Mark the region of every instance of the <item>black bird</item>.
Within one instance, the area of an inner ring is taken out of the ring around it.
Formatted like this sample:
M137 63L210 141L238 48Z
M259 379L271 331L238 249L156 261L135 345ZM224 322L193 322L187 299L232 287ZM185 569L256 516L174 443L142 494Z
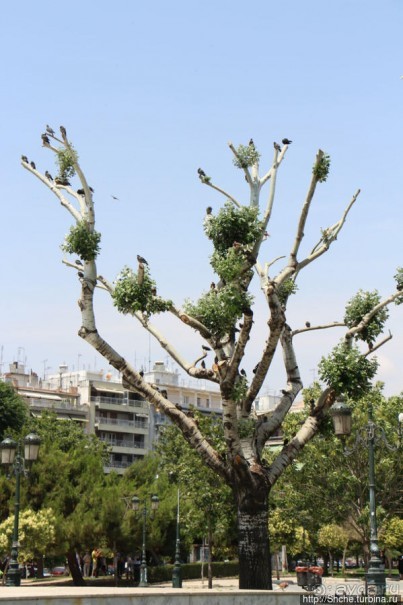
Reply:
M201 362L201 366L204 370L206 367L206 365L203 359Z
M197 171L200 178L205 178L206 176L205 172L200 168L199 167Z
M292 141L287 138L283 138L285 139L282 139L282 143L285 145L288 145L292 143Z
M46 125L46 131L49 135L54 136L55 134L54 130L48 125Z
M243 369L241 369L240 372L241 375L245 377L247 376L246 371Z
M140 264L144 264L148 266L148 262L142 257L143 256L137 255L137 259L139 263Z
M36 166L34 162L32 161L31 160L30 164L33 169L36 169Z
M75 262L76 265L83 266L83 264L80 259L77 259Z
M53 181L53 178L50 173L46 170L45 173L46 178L51 181Z
M305 326L308 328L312 327L311 326L311 324L308 320L306 323L305 321Z
M211 348L205 345L202 345L202 349L205 351L211 351Z
M81 195L85 195L84 189L78 189L77 192L77 194Z
M45 144L50 144L50 141L47 135L46 134L42 134L41 137L44 145Z
M64 186L71 186L71 183L67 180L69 179L63 178L61 184Z
M79 278L83 278L84 277L84 273L80 272L78 272L78 276Z
M211 208L210 206L206 208L206 213L207 215L211 215L212 213L212 209L213 211L212 206Z
M118 201L119 201L119 198L113 195L111 195L112 199Z
M273 145L276 150L280 152L281 152L281 148L279 144L275 142L273 142Z
M251 138L249 142L249 146L253 148L255 148L254 142L252 138Z
M257 372L260 364L258 363L253 369L252 371L255 375Z
M28 163L28 159L27 156L23 155L22 154L21 159L24 163Z
M214 291L216 288L216 284L213 282L211 282L210 287L210 289Z
M65 138L67 135L66 130L64 126L60 126L60 131L63 137Z
M140 370L139 374L142 378L144 375L144 371L142 370Z
M94 193L94 190L90 185L89 189L91 193Z

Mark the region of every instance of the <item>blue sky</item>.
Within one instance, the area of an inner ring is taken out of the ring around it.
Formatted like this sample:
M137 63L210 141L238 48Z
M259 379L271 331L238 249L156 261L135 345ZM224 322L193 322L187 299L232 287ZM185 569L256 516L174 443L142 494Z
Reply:
M53 156L41 146L40 135L46 123L65 126L79 153L81 164L95 193L98 229L104 233L98 271L112 280L126 263L134 267L137 252L147 257L160 292L178 303L207 289L213 276L208 264L210 246L203 236L202 221L207 204L216 210L224 200L199 183L196 170L201 165L215 182L246 201L248 195L243 177L234 167L226 142L247 143L252 136L262 155L262 166L272 160L272 142L286 136L293 140L279 175L275 210L263 261L288 252L318 147L331 154L331 173L327 182L320 186L306 233L306 251L316 242L320 229L335 222L357 188L363 190L339 239L330 253L301 275L299 295L288 311L292 327L342 318L344 303L360 288L391 292L396 267L402 265L402 149L403 51L401 40L403 5L397 0L358 0L257 2L159 0L147 3L133 1L57 3L39 0L35 3L9 3L3 7L0 42L3 91L1 121L2 278L0 343L4 367L16 358L40 374L56 370L60 363L107 369L107 365L76 335L81 321L76 303L80 288L74 272L62 266L60 246L71 221L50 193L19 165L21 152L34 159L39 169L55 171ZM129 317L117 317L106 295L97 295L98 329L138 367L165 356ZM377 355L382 364L379 376L389 394L403 391L400 364L403 335L402 308L393 308L388 326L395 337ZM337 332L299 338L296 347L305 385L312 381L319 358L339 341ZM192 336L163 319L158 321L172 338L179 337L183 353L193 359L200 351ZM285 386L280 362L266 385L274 391ZM257 336L250 353L247 367L253 367L263 344ZM263 320L264 305L256 304Z

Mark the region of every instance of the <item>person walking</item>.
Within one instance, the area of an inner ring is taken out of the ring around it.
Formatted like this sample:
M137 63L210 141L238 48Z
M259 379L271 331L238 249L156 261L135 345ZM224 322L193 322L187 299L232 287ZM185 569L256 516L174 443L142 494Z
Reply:
M91 567L91 563L92 559L90 554L87 550L83 558L83 576L85 577L89 577L90 575Z

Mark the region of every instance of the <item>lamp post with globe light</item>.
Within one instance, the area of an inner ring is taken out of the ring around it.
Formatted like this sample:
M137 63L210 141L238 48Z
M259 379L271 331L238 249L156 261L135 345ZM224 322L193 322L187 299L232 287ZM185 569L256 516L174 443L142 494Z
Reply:
M143 502L143 528L142 551L142 559L140 569L140 578L139 587L148 587L148 574L147 570L146 547L146 537L147 515L148 511L147 506L147 502L145 499ZM152 495L150 504L151 512L157 511L159 504L159 499L157 495ZM136 496L132 496L132 509L137 512L140 508L141 500Z
M0 443L1 457L1 463L15 475L16 479L14 514L14 521L11 554L6 577L6 586L20 586L21 582L21 577L18 560L19 544L19 521L20 499L20 478L22 474L27 475L30 465L37 459L40 445L40 438L35 434L31 433L23 439L24 447L24 452L22 452L22 441L17 442L10 438L6 438Z
M370 515L370 560L366 575L366 592L367 596L383 597L386 592L386 578L384 565L380 556L376 515L375 468L375 444L381 441L390 451L398 448L388 443L383 429L374 423L372 402L368 403L368 423L357 433L355 442L352 448L344 448L344 454L348 456L356 452L358 447L363 444L368 446L369 503ZM336 436L343 437L351 434L352 416L352 410L345 402L343 396L339 396L330 411L333 421ZM399 444L402 436L403 413L399 413L398 419Z

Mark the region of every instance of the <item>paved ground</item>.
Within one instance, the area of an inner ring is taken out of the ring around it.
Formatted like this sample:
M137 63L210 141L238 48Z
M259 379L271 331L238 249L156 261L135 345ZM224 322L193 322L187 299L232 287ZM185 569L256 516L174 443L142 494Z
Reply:
M23 580L21 587L12 587L0 586L0 602L14 596L25 597L34 596L39 597L43 595L61 596L80 596L113 594L117 595L150 593L151 591L156 594L171 593L178 589L173 589L170 583L158 585L151 585L147 588L121 587L97 587L93 586L79 587L66 585L65 579L40 583L34 583L28 580ZM340 578L325 578L322 586L318 590L318 594L324 594L328 595L341 594L351 595L362 594L364 583L353 579L344 580ZM305 593L303 589L297 585L295 576L285 576L278 580L273 578L273 589L277 591ZM225 592L238 590L238 578L220 578L213 580L213 590ZM190 592L208 590L207 579L203 580L183 580L183 591ZM387 579L387 593L392 594L398 594L403 595L403 582L396 579L392 580Z

